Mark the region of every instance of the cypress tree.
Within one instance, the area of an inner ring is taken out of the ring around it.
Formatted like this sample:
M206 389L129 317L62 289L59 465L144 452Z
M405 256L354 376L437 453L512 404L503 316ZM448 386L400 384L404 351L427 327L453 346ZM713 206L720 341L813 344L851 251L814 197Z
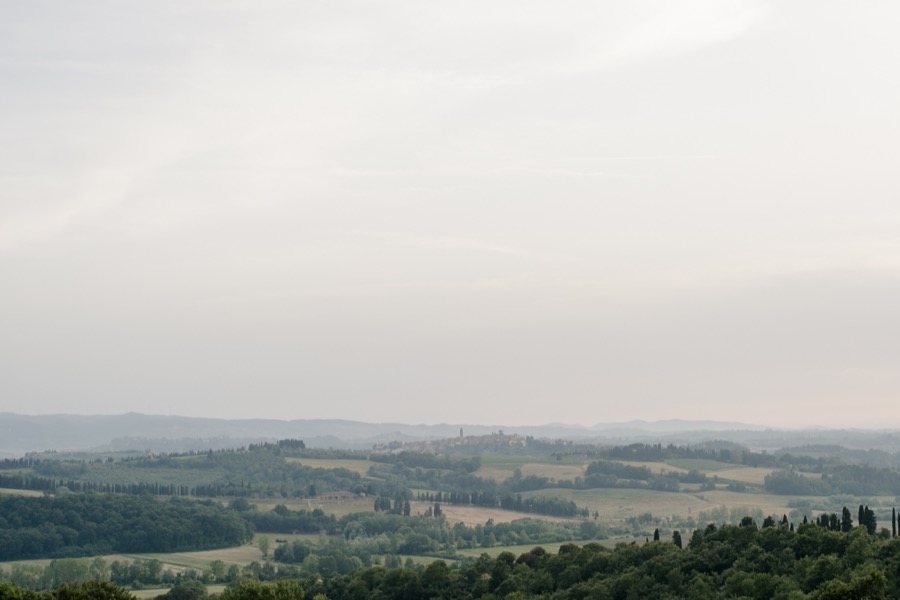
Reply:
M897 535L897 524L896 507L892 508L892 537L896 537Z
M850 511L847 507L843 507L842 514L840 531L845 532L849 532L852 530L853 524ZM862 524L864 519L864 513L861 505L860 510L859 524Z
M875 535L877 528L877 523L874 511L867 506L865 506L864 511L864 523L861 523L866 526L867 530L870 535Z

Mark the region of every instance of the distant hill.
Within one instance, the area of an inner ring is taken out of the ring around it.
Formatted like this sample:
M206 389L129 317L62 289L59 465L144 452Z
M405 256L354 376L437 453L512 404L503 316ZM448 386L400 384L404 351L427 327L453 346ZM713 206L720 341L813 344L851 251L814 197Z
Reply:
M689 444L717 440L729 440L756 449L774 449L801 444L838 444L853 448L882 448L892 451L900 450L900 436L894 432L878 432L855 430L819 430L787 431L740 423L711 421L667 420L653 422L635 421L587 426L556 424L517 427L500 425L370 423L347 420L303 419L299 420L245 419L234 420L130 413L118 415L47 415L33 416L0 412L0 457L20 456L28 452L51 450L95 450L179 451L232 448L256 442L290 438L301 438L311 447L328 447L369 450L373 445L394 441L405 442L458 437L461 427L466 435L485 435L500 431L538 438L613 444L637 442Z
M610 437L627 437L701 429L712 430L757 429L752 426L729 423L678 421L664 421L649 423L638 421L588 427L559 424L523 427L512 427L501 425L443 424L417 425L394 423L369 423L347 420L322 420L226 419L152 415L133 413L118 415L49 415L31 416L12 413L0 413L0 455L15 456L34 451L55 450L191 450L234 447L260 441L290 438L302 438L312 447L371 448L373 444L394 441L410 441L456 437L462 428L467 435L484 435L501 430L539 438L583 440Z

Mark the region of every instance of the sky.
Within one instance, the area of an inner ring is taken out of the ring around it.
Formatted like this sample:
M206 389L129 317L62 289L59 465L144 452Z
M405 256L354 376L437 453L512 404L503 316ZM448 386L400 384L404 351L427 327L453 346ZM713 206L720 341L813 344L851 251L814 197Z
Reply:
M341 418L375 422L593 425L635 419L710 419L792 427L900 427L900 77L900 3L886 1L637 0L633 2L181 0L0 2L0 412L104 414L135 412L233 418Z

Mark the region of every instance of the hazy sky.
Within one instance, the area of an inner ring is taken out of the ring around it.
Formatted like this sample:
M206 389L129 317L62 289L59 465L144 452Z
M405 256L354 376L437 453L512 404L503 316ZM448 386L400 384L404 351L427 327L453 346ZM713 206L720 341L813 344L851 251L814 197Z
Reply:
M0 412L144 413L281 418L346 418L374 421L534 424L554 421L587 424L634 419L705 418L790 426L900 426L900 3L847 1L417 2L219 0L164 2L0 1Z

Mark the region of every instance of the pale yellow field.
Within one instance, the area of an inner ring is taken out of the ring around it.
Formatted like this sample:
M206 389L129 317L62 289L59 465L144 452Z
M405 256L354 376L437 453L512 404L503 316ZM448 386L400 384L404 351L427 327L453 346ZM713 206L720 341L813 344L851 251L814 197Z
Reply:
M522 462L518 464L512 461L505 462L497 461L485 462L474 474L480 477L497 481L502 481L511 477L515 468L520 468L523 476L531 475L552 478L558 481L567 480L573 480L577 477L583 477L588 464L593 461L588 461L579 464L563 463ZM631 466L648 468L651 472L657 474L665 472L672 473L687 473L687 469L662 462L616 461Z
M269 538L270 545L270 549L274 549L274 547L281 543L279 540L283 541L296 542L301 541L316 544L320 541L321 535L317 533L293 533L289 534L285 533L266 533L264 534L256 534L254 541L258 546L258 538L264 536ZM330 536L325 535L326 539Z
M17 495L21 496L34 497L42 496L44 492L33 490L24 490L4 488L0 488L0 494Z
M51 562L51 559L32 559L26 560L4 562L0 562L0 571L5 572L10 572L13 565L17 564L22 565L27 565L45 567Z
M256 505L259 511L270 511L277 505L283 505L292 510L303 510L310 511L318 508L327 514L333 514L339 518L349 513L372 511L374 507L374 498L361 497L348 500L291 499L255 499L250 502Z
M179 557L184 559L188 563L187 567L193 564L202 564L204 569L208 568L209 563L215 560L220 560L228 564L236 564L242 566L249 564L254 561L261 561L264 559L255 539L255 544L247 544L237 547L195 552L183 553L176 555L166 555L172 557L171 562L175 560ZM275 548L274 535L267 535L270 539L270 553Z
M512 471L503 467L486 465L483 465L472 474L483 479L487 479L501 482L512 476Z
M163 565L163 569L171 570L177 573L186 569L209 570L210 563L219 559L228 565L233 564L243 567L254 561L262 562L264 560L257 544L260 536L256 535L253 543L237 547L195 552L122 554L104 555L100 557L108 563L115 561L124 561L129 562L137 559L146 560L155 559L160 561ZM44 567L50 563L52 559L35 559L0 563L0 571L9 572L14 564L29 565ZM275 539L304 539L308 538L312 541L318 541L318 535L310 536L283 534L265 534L269 539L271 553L277 545Z
M327 514L333 514L338 518L356 512L365 512L374 510L374 498L361 497L351 500L313 500L308 504L312 509L319 508Z
M615 461L628 465L638 467L646 467L653 473L657 474L665 472L672 473L688 473L687 469L682 468L662 462L651 462L629 461Z
M512 476L515 468L520 468L523 476L535 476L552 478L558 481L571 480L584 475L585 465L530 462L517 465L485 464L474 472L476 476L497 481L503 481Z
M770 474L776 469L757 467L737 467L735 468L716 471L712 474L722 479L727 479L757 485L763 485L765 476Z
M311 510L312 501L305 499L251 499L250 504L255 505L258 511L265 512L271 511L278 505L283 505L292 510Z
M219 559L227 565L233 564L243 567L254 561L263 562L262 554L257 544L253 543L237 547L195 552L169 553L135 554L121 555L126 559L155 559L163 563L163 568L178 572L187 569L192 569L200 571L210 570L210 563ZM274 534L266 534L270 539L270 557L276 546Z
M508 522L524 518L537 518L550 521L562 521L566 519L543 516L520 512L491 508L462 505L450 505L442 504L441 509L448 523L453 524L459 522L469 526L482 525L491 518L495 523ZM425 502L411 502L412 514L422 514L433 504Z
M630 489L604 489L582 490L554 489L527 493L522 496L552 496L574 501L580 507L588 508L592 512L599 512L601 521L614 520L622 520L645 513L651 513L654 517L663 518L677 515L685 518L700 511L715 507L715 503L693 494Z
M583 476L585 469L583 466L560 464L529 463L522 466L521 469L523 476L536 476L552 478L558 481L565 480L573 480L577 477Z
M315 468L332 469L341 468L356 472L363 476L367 475L369 467L375 463L365 459L325 459L298 457L288 457L285 461L298 463Z
M765 515L780 515L790 513L792 509L786 505L793 497L773 494L758 494L740 493L723 490L705 491L696 495L716 506L725 506L729 508L738 507L746 507L750 509L758 509Z
M141 600L155 598L160 595L165 594L168 590L168 588L153 588L155 589L132 590L128 590L130 594ZM223 592L226 586L224 585L208 585L206 588L208 594L217 594Z

